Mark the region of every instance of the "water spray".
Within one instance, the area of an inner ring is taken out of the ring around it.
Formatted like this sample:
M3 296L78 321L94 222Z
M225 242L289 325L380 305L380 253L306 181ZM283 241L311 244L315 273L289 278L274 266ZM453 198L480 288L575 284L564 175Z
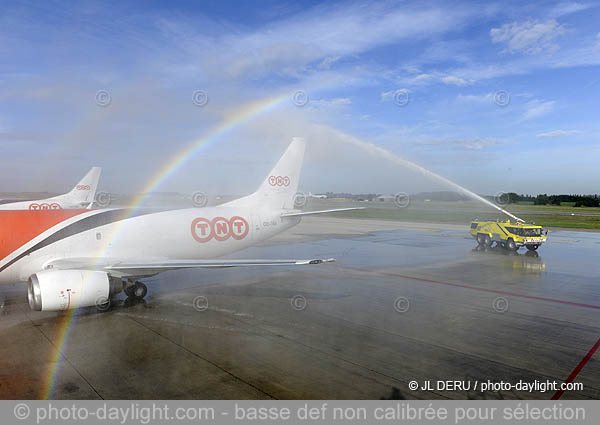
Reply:
M471 198L482 202L500 211L518 222L526 222L524 220L477 194L419 165L400 157L385 149L370 143L365 142L352 137L346 137L345 139L350 143L366 151L372 155L378 156L419 172L427 176L432 179L440 182L455 189Z

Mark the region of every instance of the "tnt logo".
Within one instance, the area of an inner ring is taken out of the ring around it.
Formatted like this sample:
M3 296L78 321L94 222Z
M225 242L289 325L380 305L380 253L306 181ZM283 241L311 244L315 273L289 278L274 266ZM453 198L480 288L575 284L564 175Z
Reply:
M202 243L208 242L213 238L218 241L225 241L231 238L238 240L245 238L249 231L249 224L245 219L239 216L235 216L229 219L222 217L216 217L211 220L201 217L194 219L191 224L191 231L192 235L197 242Z
M58 210L62 209L61 205L57 203L44 203L40 204L36 203L33 203L29 205L29 210Z
M213 237L218 241L224 241L228 239L231 235L230 230L231 232L231 227L230 222L226 219L221 217L217 217L213 219L212 223Z
M77 185L76 188L76 190L88 191L91 190L91 189L90 185Z
M289 186L290 182L290 178L287 176L270 176L268 180L270 185L273 186L282 186L286 187Z

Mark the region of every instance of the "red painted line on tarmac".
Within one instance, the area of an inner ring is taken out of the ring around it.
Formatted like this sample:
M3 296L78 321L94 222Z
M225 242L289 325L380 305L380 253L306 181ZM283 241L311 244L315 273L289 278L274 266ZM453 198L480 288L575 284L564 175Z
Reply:
M575 306L594 309L600 309L600 305L594 305L574 302L557 299L534 296L493 289L484 288L462 284L440 281L395 273L387 272L380 272L362 268L350 267L346 267L347 269L359 271L375 273L381 275L393 277L398 277L418 281L456 287L484 292L493 293L503 295L549 302Z
M577 366L571 373L565 382L565 383L569 383L573 381L599 348L600 348L600 339L599 339ZM560 399L563 394L565 390L561 389L554 394L551 400L556 400Z

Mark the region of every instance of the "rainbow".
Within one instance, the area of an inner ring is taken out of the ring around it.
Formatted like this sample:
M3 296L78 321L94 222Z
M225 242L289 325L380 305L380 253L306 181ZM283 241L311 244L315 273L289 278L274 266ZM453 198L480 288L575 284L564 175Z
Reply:
M41 396L42 399L50 399L54 394L58 376L60 376L61 364L66 361L63 355L63 350L68 344L73 326L76 309L65 311L59 316L57 326L58 329L56 337L56 341L53 345L54 351L51 356L48 366L48 371L45 375L46 377L43 382L43 392Z
M250 103L234 111L225 120L210 131L203 137L191 143L191 144L174 155L165 164L149 181L142 192L136 196L130 207L136 208L143 203L152 192L197 154L201 149L209 147L224 135L261 114L273 109L285 101L292 101L292 94L287 92L276 96L267 98Z
M258 116L275 108L284 102L293 100L293 93L286 92L276 96L269 97L247 104L228 115L221 123L210 130L205 136L194 141L171 157L152 177L127 208L123 209L123 218L114 227L113 233L108 237L103 250L97 254L97 258L103 258L107 247L118 238L126 218L130 217L159 186L173 175L191 159L203 149L209 147L229 132ZM64 361L64 354L72 333L77 316L77 309L67 310L59 320L55 349L48 367L43 384L42 399L50 399L54 397L57 383L61 369L60 365Z

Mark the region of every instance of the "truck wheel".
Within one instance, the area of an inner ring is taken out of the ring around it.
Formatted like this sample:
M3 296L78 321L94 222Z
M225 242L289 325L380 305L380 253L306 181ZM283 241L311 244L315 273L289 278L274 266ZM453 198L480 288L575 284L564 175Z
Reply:
M489 235L485 235L484 238L484 245L488 247L490 247L492 243L492 241Z
M526 246L529 251L534 251L538 249L539 245L528 245Z
M478 235L477 233L477 238L476 238L479 245L484 245L484 235L479 233Z
M511 251L516 251L517 249L517 248L516 244L512 238L509 238L506 242L506 248Z

